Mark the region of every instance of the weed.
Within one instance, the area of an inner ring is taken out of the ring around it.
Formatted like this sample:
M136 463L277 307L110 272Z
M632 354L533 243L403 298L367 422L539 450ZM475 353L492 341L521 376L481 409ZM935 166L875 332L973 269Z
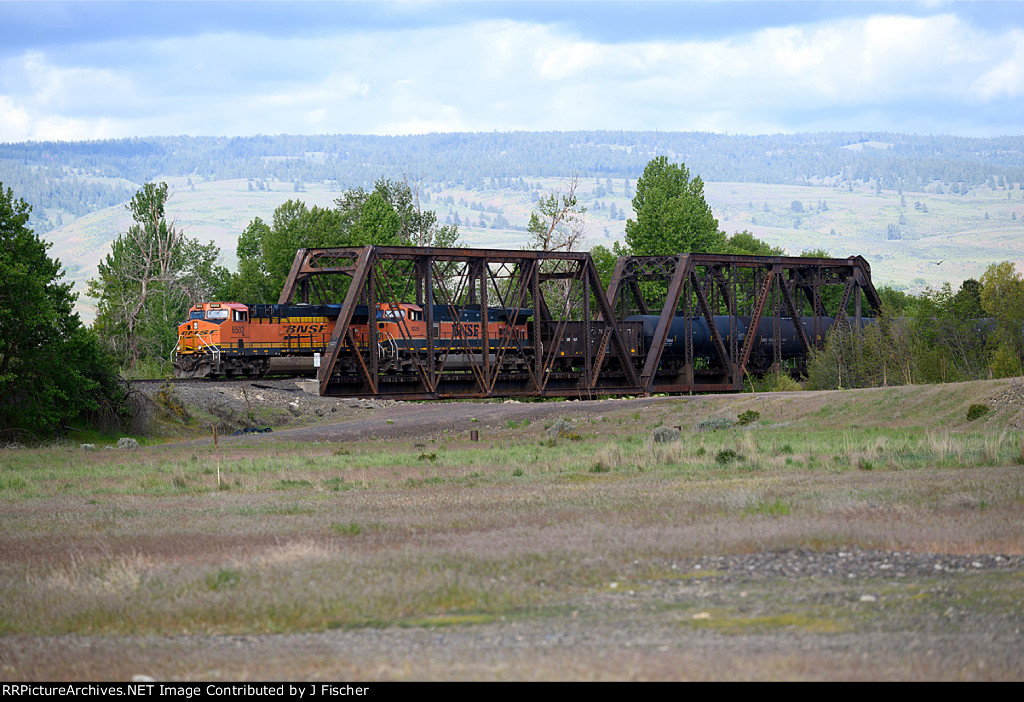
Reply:
M517 468L512 471L512 476L516 477L520 477L524 475L524 470L521 468Z
M421 461L425 461L434 462L438 459L437 454L433 452L428 454L424 452L418 456L417 460Z
M323 480L323 483L326 488L336 492L350 489L352 487L346 484L343 477L337 476Z
M232 588L239 584L241 578L241 574L238 570L232 569L220 569L213 573L207 574L205 579L208 590L217 591Z
M779 499L777 499L772 502L768 502L762 501L753 506L748 509L748 513L755 514L760 514L772 516L786 516L791 514L791 508L789 504Z
M529 426L531 422L529 418L525 418L521 420L508 420L507 427L513 429L524 428Z
M284 489L307 488L313 487L313 483L308 480L300 479L301 480L283 479L274 484L276 489Z
M360 524L354 521L352 521L346 524L342 523L331 523L331 529L339 535L348 536L357 536L362 532L362 528Z

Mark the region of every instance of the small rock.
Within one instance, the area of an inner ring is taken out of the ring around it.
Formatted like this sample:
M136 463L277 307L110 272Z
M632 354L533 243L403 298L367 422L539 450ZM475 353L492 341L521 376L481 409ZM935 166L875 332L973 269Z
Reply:
M860 596L860 602L876 602L877 600L876 596L868 594Z
M91 444L85 443L80 445L80 449L84 451L96 451L96 444Z
M132 450L138 448L139 444L137 440L127 437L125 437L118 440L117 445L117 449L127 449Z

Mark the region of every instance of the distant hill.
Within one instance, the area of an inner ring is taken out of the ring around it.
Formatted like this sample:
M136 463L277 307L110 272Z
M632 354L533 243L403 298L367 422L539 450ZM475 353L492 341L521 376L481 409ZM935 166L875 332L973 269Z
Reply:
M701 133L586 131L574 132L457 133L394 137L356 135L213 137L162 137L83 142L36 142L0 144L0 181L33 206L33 226L50 241L75 283L87 281L110 241L128 225L124 205L145 181L165 180L175 186L169 212L194 236L220 244L226 263L232 264L236 236L254 216L269 217L275 207L291 197L326 206L345 188L370 187L377 178L408 179L419 191L425 207L437 210L441 220L458 221L468 244L520 247L532 203L543 193L561 186L573 173L579 177L593 245L621 239L637 177L652 158L663 154L705 180L709 201L725 232L748 230L794 253L809 248L825 248L835 255L864 254L872 262L875 278L911 289L977 275L993 260L1024 260L1024 137L974 138L867 133L836 133L750 136Z

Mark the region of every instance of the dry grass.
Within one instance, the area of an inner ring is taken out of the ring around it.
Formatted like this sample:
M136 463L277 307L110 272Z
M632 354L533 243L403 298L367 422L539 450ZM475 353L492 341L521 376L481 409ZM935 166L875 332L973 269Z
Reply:
M1023 437L999 420L969 431L941 431L936 423L897 429L854 425L832 410L823 428L794 427L779 421L790 399L783 395L770 402L758 398L763 419L751 428L697 433L681 414L708 415L707 399L691 405L675 400L636 411L626 402L613 414L575 421L583 441L550 440L542 423L502 425L492 445L460 441L232 446L219 458L227 489L217 490L212 451L204 447L147 448L133 453L84 453L60 448L0 454L0 634L6 637L71 634L138 635L185 633L221 634L356 631L369 627L416 627L463 631L510 621L574 621L568 612L618 612L622 592L655 593L666 578L693 577L669 566L704 555L854 548L953 554L1024 553L1024 473L1019 469ZM849 618L812 606L778 606L765 591L757 612L740 605L681 610L686 631L742 636L784 631L816 638L885 628L885 613ZM564 669L545 659L535 677L652 678L708 675L679 651L664 660L649 649L606 668L575 653L563 657ZM715 675L764 679L767 664L780 665L780 677L812 677L805 653L788 660L754 656L748 668L717 667ZM526 653L498 661L465 662L466 677L524 677ZM407 670L345 669L357 677L430 677L417 663ZM657 423L685 425L679 442L653 443L650 428ZM729 412L742 412L752 400L722 398ZM918 678L937 671L915 657L908 665L925 665ZM0 644L0 660L14 660L10 647ZM851 678L873 677L868 669L853 668ZM22 657L19 671L36 670ZM320 671L345 672L324 662ZM826 405L804 411L814 418ZM701 610L712 618L692 619Z

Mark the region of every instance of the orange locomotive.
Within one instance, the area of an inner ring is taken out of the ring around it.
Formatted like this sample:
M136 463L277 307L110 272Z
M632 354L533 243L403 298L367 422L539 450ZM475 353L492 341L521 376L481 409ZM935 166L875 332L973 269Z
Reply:
M174 365L175 378L192 378L224 376L316 375L320 353L325 353L342 305L276 304L247 305L235 302L212 302L195 305L190 311L187 321L180 325ZM409 371L427 350L427 324L425 310L418 304L378 304L375 318L380 369L385 372ZM480 305L468 305L457 309L434 305L434 353L445 358L445 367L454 370L467 367L482 354ZM524 364L532 353L528 348L528 321L533 310L488 308L489 354L495 359L498 344L504 339L511 352L505 363ZM365 351L370 343L368 307L361 305L354 309L350 325L357 346ZM511 324L512 333L505 332Z

